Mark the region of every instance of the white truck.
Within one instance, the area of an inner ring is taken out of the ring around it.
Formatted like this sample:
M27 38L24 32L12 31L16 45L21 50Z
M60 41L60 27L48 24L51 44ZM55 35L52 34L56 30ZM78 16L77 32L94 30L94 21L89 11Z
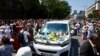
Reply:
M47 56L64 56L69 55L69 54L71 47L71 26L70 28L71 24L70 20L59 20L57 21L52 21L46 22L40 30L35 36L34 38L35 40L33 44L34 48L35 48L36 52L38 55Z

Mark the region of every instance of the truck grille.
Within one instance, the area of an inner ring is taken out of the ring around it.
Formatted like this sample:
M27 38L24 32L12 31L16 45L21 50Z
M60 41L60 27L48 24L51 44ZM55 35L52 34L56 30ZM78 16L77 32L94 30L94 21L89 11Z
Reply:
M53 51L43 50L39 49L40 52L52 53L55 53L53 54L57 53L57 51Z

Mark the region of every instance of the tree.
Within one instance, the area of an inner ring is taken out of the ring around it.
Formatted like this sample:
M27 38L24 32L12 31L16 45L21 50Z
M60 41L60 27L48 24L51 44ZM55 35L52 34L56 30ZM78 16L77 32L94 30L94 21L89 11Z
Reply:
M0 17L1 15L4 19L5 17L8 18L19 18L23 16L24 14L24 17L29 18L63 18L67 16L69 13L70 15L71 9L71 8L68 3L67 1L53 0L41 0L41 4L39 1L40 0L0 0Z
M42 4L47 7L48 14L48 18L65 18L69 13L70 15L71 9L71 8L68 3L67 1L53 0L42 0Z
M57 0L42 0L42 3L41 4L45 6L47 11L47 18L51 18L52 17L53 9L56 5L56 3L59 1Z
M88 18L93 18L100 19L100 14L98 14L95 10L90 14L89 13Z
M67 2L63 1L60 2L59 1L54 9L53 14L53 16L56 18L64 18L69 15L71 11L71 7L69 6Z
M48 12L46 6L45 6L41 4L40 8L41 6L39 14L40 18L48 18Z
M30 18L35 17L33 18L39 17L40 7L40 5L39 0L20 0L21 4L22 3L25 10L25 16L28 18Z
M18 18L22 16L24 9L23 11L23 7L21 3L17 0L0 0L0 18L8 18L6 19L11 18Z
M93 14L92 13L88 15L89 18L93 18Z

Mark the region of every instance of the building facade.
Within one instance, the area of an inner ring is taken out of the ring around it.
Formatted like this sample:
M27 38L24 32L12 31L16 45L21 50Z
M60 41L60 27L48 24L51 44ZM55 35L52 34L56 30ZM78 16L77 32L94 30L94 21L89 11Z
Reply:
M92 13L92 11L96 10L99 11L100 9L100 0L95 0L95 3L93 4L85 10L85 16L88 17L88 15Z

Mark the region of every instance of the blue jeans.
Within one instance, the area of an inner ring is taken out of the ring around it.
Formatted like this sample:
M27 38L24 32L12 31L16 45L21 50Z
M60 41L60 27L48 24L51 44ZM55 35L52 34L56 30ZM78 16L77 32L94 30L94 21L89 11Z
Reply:
M90 39L92 36L92 31L88 30L87 37L87 39Z

